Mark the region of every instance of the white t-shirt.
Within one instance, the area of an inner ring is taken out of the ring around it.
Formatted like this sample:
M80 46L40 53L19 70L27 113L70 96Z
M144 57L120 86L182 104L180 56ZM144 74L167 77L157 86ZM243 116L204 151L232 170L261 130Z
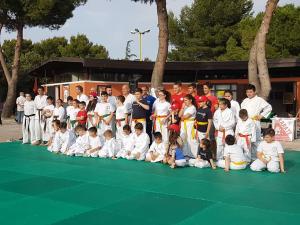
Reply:
M123 106L118 106L116 110L116 118L117 120L125 118L126 115L124 115L128 113L127 108L125 105L121 105Z
M136 99L134 95L130 94L126 97L124 95L125 99L124 104L127 108L128 113L131 114L132 112L132 105L133 103Z
M24 111L24 104L26 100L27 99L23 96L19 96L16 100L17 107L17 111Z
M153 112L155 112L157 116L167 116L170 112L171 105L168 101L162 102L158 99L154 102L153 107Z
M87 106L89 101L88 95L87 97L85 94L80 94L82 95L77 95L77 100L81 102L84 101L86 104Z
M56 116L58 117L56 118L62 122L63 121L64 121L65 114L65 110L61 105L59 108L55 107L53 113L54 118Z
M100 116L102 116L113 113L114 112L114 108L113 107L110 103L106 102L107 103L102 102L101 103L97 103L96 107L94 111L95 112Z
M233 145L225 145L224 152L224 156L226 157L230 157L230 161L233 162L241 162L246 161L245 154L244 156L243 149L241 147L235 144Z
M99 136L93 137L89 136L89 144L91 148L92 149L98 148L103 146L101 145L103 145Z
M270 159L273 161L279 161L279 154L283 154L284 152L283 148L280 142L276 141L270 142L272 143L267 143L266 141L262 141L259 145L257 149L257 152L261 152L265 155L266 159L272 158Z
M191 119L195 118L196 114L196 109L194 105L192 105L190 106L185 108L183 113L183 117L184 116L188 114L190 115L192 115L188 118Z

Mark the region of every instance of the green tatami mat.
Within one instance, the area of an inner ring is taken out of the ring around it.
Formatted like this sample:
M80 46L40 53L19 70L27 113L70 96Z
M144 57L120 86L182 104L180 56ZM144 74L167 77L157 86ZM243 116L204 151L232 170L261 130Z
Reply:
M38 147L16 143L1 143L0 148L0 220L2 225L44 225L48 224L65 225L88 225L92 224L117 225L126 224L135 225L165 225L169 224L188 225L214 224L231 225L298 225L300 220L300 152L285 152L287 174L272 174L268 172L255 173L249 170L224 172L221 168L216 170L206 169L186 168L173 170L164 165L118 159L119 160L70 157L50 153L43 147Z

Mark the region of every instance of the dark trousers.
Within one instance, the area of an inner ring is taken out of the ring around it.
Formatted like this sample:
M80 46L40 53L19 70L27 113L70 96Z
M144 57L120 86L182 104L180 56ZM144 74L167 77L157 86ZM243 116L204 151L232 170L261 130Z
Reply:
M150 143L152 143L152 120L148 119L146 121L146 132L149 136L150 140Z
M2 116L2 111L0 111L0 125L2 125L2 121L1 114Z

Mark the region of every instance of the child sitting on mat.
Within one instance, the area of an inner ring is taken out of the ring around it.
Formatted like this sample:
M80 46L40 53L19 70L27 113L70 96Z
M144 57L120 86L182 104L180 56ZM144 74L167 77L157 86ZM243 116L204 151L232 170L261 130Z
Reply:
M89 149L89 138L88 134L84 125L78 125L75 127L75 131L78 136L75 143L72 145L70 147L66 152L66 155L73 156L83 156L85 152Z
M88 129L89 137L89 149L85 152L84 156L91 157L98 157L98 153L99 151L102 147L101 139L100 138L97 134L97 128L95 127L91 127Z
M211 167L212 169L216 169L216 167L212 157L212 154L210 146L210 141L207 139L205 138L201 140L198 149L197 158L195 159L190 159L189 161L189 165L192 166L200 168Z
M103 147L98 151L99 158L106 158L108 157L112 159L116 159L117 149L117 144L115 138L114 139L112 130L107 130L103 133L105 140Z
M264 141L262 141L259 145L257 149L257 158L250 166L251 170L256 171L261 171L265 169L266 169L270 172L278 173L279 172L285 173L284 162L284 151L280 142L274 140L275 133L274 129L269 128L265 131L264 136Z
M58 151L59 143L59 138L60 126L60 122L59 120L55 120L53 121L52 122L52 131L53 131L48 142L48 145L47 150L51 152L56 152Z
M120 150L117 154L116 157L119 158L126 158L126 155L127 157L129 151L130 151L134 148L133 137L132 139L133 134L131 133L131 129L129 125L124 125L123 128L123 133L121 136L120 134L121 138L119 145L120 146Z
M179 135L179 133L173 131L170 133L169 140L169 144L167 152L164 161L163 159L163 163L168 164L169 164L171 168L179 167L183 167L186 166L187 163L182 150L182 140Z
M166 148L165 144L162 139L162 134L159 132L155 132L153 135L155 140L151 145L149 151L147 152L145 161L154 162L152 163L159 162L163 161L164 158L166 153Z
M53 150L53 152L60 152L64 154L70 146L74 144L76 141L76 136L74 132L67 129L68 126L66 122L62 122L60 125L59 138L57 149Z
M236 144L235 143L235 137L232 135L227 135L225 139L225 143L226 143L224 150L224 159L220 160L217 161L217 166L223 168L227 172L230 170L228 169L236 170L245 169L248 163L245 156L242 148Z
M133 135L133 140L134 146L132 151L128 151L127 157L126 158L130 160L136 159L137 160L142 161L140 160L145 160L146 154L149 148L150 139L147 133L145 131L144 133L144 128L142 123L136 123L134 127L135 128L135 132Z

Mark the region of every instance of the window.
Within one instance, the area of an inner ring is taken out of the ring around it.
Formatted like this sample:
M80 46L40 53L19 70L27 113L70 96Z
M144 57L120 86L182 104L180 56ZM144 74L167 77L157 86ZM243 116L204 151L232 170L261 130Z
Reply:
M224 94L225 91L227 90L231 90L233 93L233 99L236 99L237 97L237 85L235 84L215 84L217 85L213 85L213 91L216 97L217 96L219 98L223 98Z

